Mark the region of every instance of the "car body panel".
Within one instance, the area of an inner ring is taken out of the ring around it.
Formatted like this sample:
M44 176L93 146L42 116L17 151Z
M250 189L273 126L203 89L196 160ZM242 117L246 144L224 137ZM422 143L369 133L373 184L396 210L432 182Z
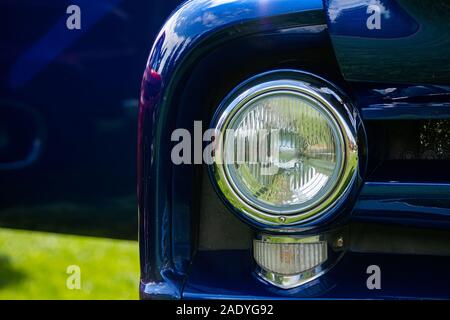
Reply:
M180 1L172 0L161 2L152 1L106 0L91 1L79 0L70 2L81 9L81 30L69 30L66 26L68 2L55 0L25 1L2 1L0 14L5 30L0 41L2 49L0 60L0 184L0 226L6 227L132 239L137 239L137 224L135 182L136 143L129 143L135 141L140 77L153 39L164 20Z
M138 127L138 193L140 220L141 260L141 295L148 298L155 295L155 290L159 290L167 297L181 297L181 290L192 249L191 221L190 219L192 191L185 183L192 177L188 175L176 175L172 176L180 183L171 184L170 146L162 141L169 141L174 119L168 120L176 114L175 105L171 99L175 96L176 88L199 58L213 48L228 41L254 33L260 33L311 25L324 25L325 21L321 11L322 5L321 1L223 1L200 0L187 2L172 15L161 30L152 49L142 83ZM174 202L170 203L170 194L176 194ZM172 224L175 230L167 229ZM178 189L183 192L168 191ZM180 267L176 267L178 259ZM158 153L151 152L158 149Z
M202 0L187 2L172 15L161 30L151 51L144 74L141 89L138 130L138 192L140 223L141 280L140 291L143 299L174 298L320 298L447 298L449 293L443 289L433 290L433 285L447 283L447 278L419 281L410 291L402 285L406 278L394 279L403 257L412 274L419 279L431 256L421 256L349 253L327 274L343 281L340 286L324 277L317 289L306 286L288 292L271 287L254 277L251 252L247 250L215 251L198 250L196 241L198 208L193 200L199 188L193 166L177 166L171 163L171 132L177 128L187 128L191 133L193 120L210 120L205 112L205 107L190 89L201 93L205 82L227 82L221 70L226 68L238 74L247 65L264 65L261 61L270 59L277 51L270 51L273 45L283 52L291 50L300 60L308 55L307 47L314 47L312 53L318 60L307 59L298 67L303 71L311 72L329 80L350 94L363 119L372 122L375 127L383 121L412 119L416 120L448 117L447 102L448 87L440 84L435 85L400 83L393 85L394 78L379 77L377 82L347 81L346 74L342 77L335 56L336 43L330 40L324 8L321 1L284 1L238 0L217 1ZM401 225L449 228L448 184L444 181L428 181L417 173L405 181L366 179L355 205L340 219L328 221L329 226L314 226L302 234L318 233L351 221L390 223ZM384 264L389 271L392 287L382 292L369 292L362 278L367 277L366 266L377 263ZM405 28L392 36L407 36L416 30L416 22L404 16ZM250 72L244 79L269 70L249 67ZM263 44L251 50L246 44L257 38ZM431 167L430 172L435 177L439 175L439 169ZM240 82L229 82L229 92ZM448 266L448 258L441 258L442 265Z
M379 0L375 1L363 0L325 0L324 4L330 33L334 49L344 77L348 80L359 81L446 84L450 84L450 58L448 54L450 50L450 23L448 18L450 14L450 4L444 0L428 2L417 0ZM374 6L380 8L380 28L369 29L366 24L370 16L375 13L369 7Z
M442 277L450 265L450 257L434 257L415 255L370 254L353 252L347 254L326 274L301 287L287 290L274 287L259 279L254 272L254 263L250 252L236 250L231 251L199 252L183 292L183 299L329 299L441 299L450 298L450 294L447 288L450 283L448 277ZM367 269L369 265L378 265L382 271L381 290L369 290L366 284L368 276ZM424 271L430 269L430 263L437 268L430 273Z

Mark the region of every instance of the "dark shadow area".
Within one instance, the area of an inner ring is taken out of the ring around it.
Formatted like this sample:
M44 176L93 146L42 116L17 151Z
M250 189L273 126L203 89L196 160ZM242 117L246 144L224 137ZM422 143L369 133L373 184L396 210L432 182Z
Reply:
M10 228L80 235L121 239L132 240L137 240L137 222L135 197L132 193L131 195L113 198L96 199L89 201L76 201L62 200L58 202L54 201L49 203L43 202L28 203L24 200L22 204L13 205L10 207L0 208L0 226L6 226Z
M10 259L6 256L0 255L0 289L2 289L8 286L17 284L18 283L22 281L26 278L26 274L22 271L14 268L11 263Z

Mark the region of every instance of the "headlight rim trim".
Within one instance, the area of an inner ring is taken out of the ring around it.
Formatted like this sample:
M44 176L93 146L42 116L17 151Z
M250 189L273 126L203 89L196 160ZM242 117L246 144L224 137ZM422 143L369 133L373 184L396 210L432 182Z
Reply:
M211 123L211 128L223 128L241 108L235 108L238 103L243 106L254 98L254 92L262 93L254 88L269 87L266 91L278 90L284 86L274 88L267 84L280 83L294 85L296 90L316 100L319 105L331 114L338 126L338 131L343 140L342 146L345 151L341 161L343 167L337 183L326 196L331 196L308 211L303 211L298 214L270 214L260 211L249 205L236 193L215 160L209 167L209 173L213 184L222 199L230 206L233 211L246 221L260 229L269 227L282 228L286 230L312 222L327 215L335 207L342 204L341 195L347 197L350 189L356 184L359 171L357 139L357 125L359 116L353 107L339 90L327 81L310 73L294 70L274 70L254 77L239 85L221 102ZM232 193L232 198L226 196L224 188ZM318 84L322 86L313 86Z
M286 92L306 99L313 104L317 105L318 110L320 107L319 103L311 97L304 93L297 87L292 84L286 84L278 86L271 86L269 81L266 86L265 84L263 87L255 86L251 92L244 101L239 102L234 105L232 112L228 113L223 124L226 129L234 119L236 117L250 104L256 99L259 99L269 95L281 94ZM262 208L262 205L259 205L247 197L238 187L233 185L233 181L228 166L224 165L224 170L225 181L230 189L232 189L236 195L250 206L270 215L285 216L299 215L312 209L332 192L336 185L334 185L325 192L305 206L301 209L293 208L288 210L278 211L267 208ZM339 155L338 154L339 161L337 164L337 175L333 177L338 181L340 180L343 170L344 165L345 143L342 133L339 129L339 125L331 113L326 109L318 111L321 113L326 113L326 117L334 124L333 132L334 130L339 141L337 142ZM235 101L239 99L238 97Z

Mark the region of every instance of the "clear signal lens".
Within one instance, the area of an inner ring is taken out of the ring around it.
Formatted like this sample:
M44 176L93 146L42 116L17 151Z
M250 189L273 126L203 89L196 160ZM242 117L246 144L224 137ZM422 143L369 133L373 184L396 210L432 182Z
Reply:
M327 243L324 241L320 241L309 243L272 243L259 240L254 240L254 257L258 265L262 268L268 271L276 274L285 276L292 275L296 275L312 269L318 266L327 260Z

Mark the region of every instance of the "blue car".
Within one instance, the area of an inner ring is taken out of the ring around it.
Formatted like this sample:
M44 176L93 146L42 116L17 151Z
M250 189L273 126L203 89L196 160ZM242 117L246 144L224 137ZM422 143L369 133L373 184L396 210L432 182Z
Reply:
M6 227L132 239L137 239L137 223L135 190L136 172L136 123L140 77L152 40L166 17L181 1L79 0L68 1L52 0L24 0L19 1L0 1L0 18L4 25L1 39L0 72L0 227ZM67 24L71 19L72 5L77 5L80 11L80 29L68 29Z
M168 18L155 40L148 59L141 86L138 121L138 189L141 267L140 294L143 299L437 299L450 298L450 15L448 1L391 0L192 0L184 3Z

